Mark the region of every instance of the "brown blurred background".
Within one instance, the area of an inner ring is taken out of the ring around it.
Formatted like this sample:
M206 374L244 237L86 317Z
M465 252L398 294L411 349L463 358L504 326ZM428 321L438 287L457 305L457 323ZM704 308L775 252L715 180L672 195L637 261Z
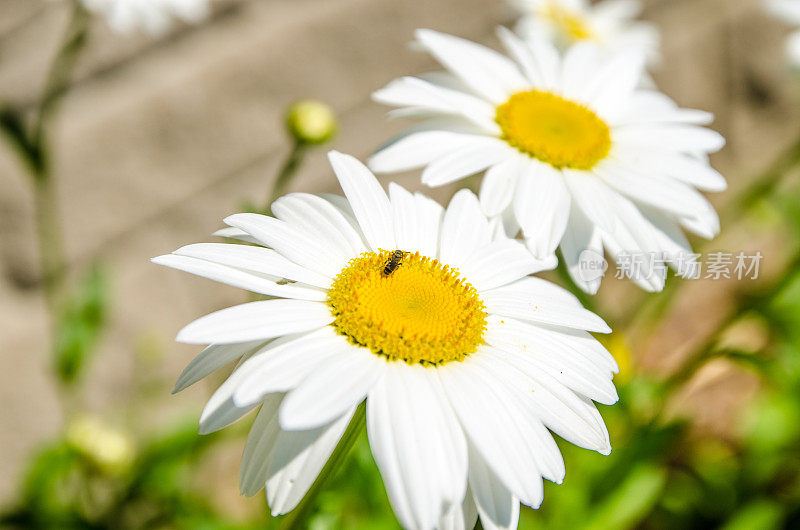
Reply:
M111 322L86 379L84 397L91 410L147 431L199 411L214 385L203 382L171 398L171 383L199 348L171 343L176 330L196 317L243 300L241 291L153 266L147 259L188 243L208 240L225 215L235 212L245 200L262 203L289 145L282 128L282 113L290 101L311 96L331 104L341 118L340 134L331 145L312 153L290 188L307 192L339 191L323 155L329 146L363 159L404 124L385 120L386 109L370 101L370 93L397 76L434 69L433 60L408 48L415 27L429 27L495 45L494 26L513 23L513 14L501 0L227 0L216 2L213 16L200 26L178 27L162 39L113 35L101 19L94 20L90 40L54 129L56 170L69 260L76 268L100 258L111 272ZM729 145L712 161L729 179L732 189L711 199L720 207L794 140L800 126L797 88L784 62L785 27L764 14L760 0L648 0L643 18L657 24L663 33L663 60L654 75L659 87L683 106L712 110L718 117L713 127L725 134ZM16 157L0 142L0 505L11 499L27 455L61 428L62 406L49 375L45 305L40 290L29 181ZM16 106L34 106L68 17L68 6L44 0L0 0L0 97ZM668 318L650 335L628 337L639 369L667 375L724 315L735 282L697 282L682 290ZM725 437L729 414L753 395L756 379L721 361L704 367L673 405L693 414L698 429L710 429ZM705 248L764 252L763 273L778 269L786 253L779 230L760 233L737 225L735 219L724 219L723 236ZM238 441L209 464L208 478L222 483L220 504L238 498L235 479L242 444ZM609 280L600 291L599 306L611 320L632 310L643 295L630 286ZM131 388L142 381L153 383L152 399L130 406ZM416 173L395 178L410 188L421 189ZM445 201L453 189L428 191Z

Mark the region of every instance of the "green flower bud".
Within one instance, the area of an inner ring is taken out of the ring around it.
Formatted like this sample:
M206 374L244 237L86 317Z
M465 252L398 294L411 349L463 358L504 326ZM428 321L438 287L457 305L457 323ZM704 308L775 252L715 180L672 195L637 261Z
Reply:
M70 446L92 462L99 468L111 475L123 473L130 467L135 457L135 451L133 441L124 433L109 426L92 416L80 416L69 423L66 430L66 438Z
M329 140L335 135L337 128L337 119L332 109L324 103L317 100L301 100L290 105L286 113L286 125L290 133L300 144L322 144Z

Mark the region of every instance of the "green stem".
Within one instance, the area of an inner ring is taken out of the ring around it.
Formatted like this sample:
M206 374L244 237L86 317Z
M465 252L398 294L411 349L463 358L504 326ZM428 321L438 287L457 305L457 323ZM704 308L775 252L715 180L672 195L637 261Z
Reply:
M39 249L42 285L54 329L63 308L64 288L64 275L66 267L66 261L61 228L57 194L54 179L48 177L34 180L34 211Z
M298 141L294 141L291 152L280 169L271 193L269 198L265 204L263 209L265 213L269 214L271 210L271 204L281 196L285 194L286 189L300 167L307 151L307 145Z
M318 497L327 481L334 473L355 443L362 431L365 422L366 410L365 402L361 402L340 441L326 464L300 503L280 524L280 530L299 530L308 528L308 519L314 508Z

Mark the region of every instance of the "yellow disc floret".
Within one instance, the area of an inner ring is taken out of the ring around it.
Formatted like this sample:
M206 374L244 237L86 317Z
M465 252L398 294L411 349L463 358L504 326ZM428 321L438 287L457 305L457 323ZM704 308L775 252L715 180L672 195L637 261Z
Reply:
M568 168L588 171L609 154L611 146L611 136L609 126L589 108L551 93L542 91L532 90L513 94L508 100L497 108L495 119L501 129L503 139L521 152L557 168Z
M549 19L559 32L559 36L566 44L570 44L583 40L593 39L595 35L587 20L579 13L567 9L558 2L551 1L544 6L541 13L544 18Z
M335 317L334 328L354 343L368 348L375 353L393 359L399 359L408 363L439 364L460 360L475 352L483 340L487 315L485 307L474 287L468 283L454 270L436 260L414 253L402 253L402 258L397 260L394 251L367 252L352 260L335 278L328 295L327 302ZM397 267L386 266L393 261Z

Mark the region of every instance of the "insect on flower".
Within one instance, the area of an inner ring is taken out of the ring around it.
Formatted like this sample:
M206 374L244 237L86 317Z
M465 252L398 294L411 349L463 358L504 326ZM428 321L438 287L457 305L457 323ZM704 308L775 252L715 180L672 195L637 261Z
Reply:
M389 276L401 265L401 261L405 254L405 252L401 250L395 250L392 254L391 258L387 261L383 271L383 276Z

